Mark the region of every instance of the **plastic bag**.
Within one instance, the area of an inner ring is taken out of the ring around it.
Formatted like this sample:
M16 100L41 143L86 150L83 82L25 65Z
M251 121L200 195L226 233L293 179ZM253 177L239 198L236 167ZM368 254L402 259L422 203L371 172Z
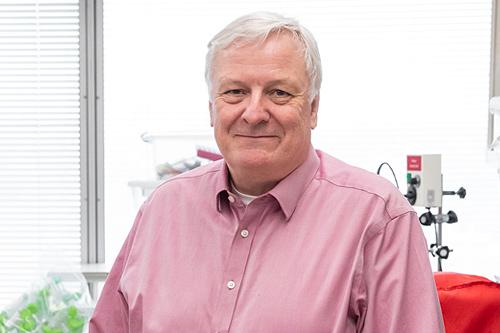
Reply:
M47 275L42 281L34 285L29 293L24 294L21 298L9 307L0 313L0 333L23 333L27 332L40 333L80 333L86 330L87 323L92 312L92 301L90 296L85 278L80 273L66 273L56 274L52 273Z

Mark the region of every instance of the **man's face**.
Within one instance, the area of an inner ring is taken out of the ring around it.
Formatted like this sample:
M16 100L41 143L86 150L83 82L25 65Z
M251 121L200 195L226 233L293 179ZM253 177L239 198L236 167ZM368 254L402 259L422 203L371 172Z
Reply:
M266 41L222 50L215 57L212 69L212 82L210 106L211 123L214 128L216 141L232 173L257 174L275 181L283 179L306 159L310 145L311 129L316 126L317 116L318 96L311 101L308 96L309 82L300 43L287 34L283 33L279 35L271 35Z

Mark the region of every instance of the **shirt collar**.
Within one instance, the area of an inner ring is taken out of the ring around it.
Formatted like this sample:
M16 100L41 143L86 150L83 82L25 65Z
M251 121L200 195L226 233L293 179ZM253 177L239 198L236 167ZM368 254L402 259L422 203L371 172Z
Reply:
M228 169L226 163L222 162L225 160L221 160L219 171L219 176L216 181L215 188L216 192L216 208L219 213L222 212L222 208L225 201L227 204L228 192L230 191L229 178L229 174ZM218 163L217 161L212 163Z
M303 193L314 177L319 167L320 161L315 151L311 145L310 147L308 155L305 161L298 167L276 185L269 193L271 195L278 201L287 221L291 218Z
M302 195L307 187L314 177L319 167L320 161L314 149L311 145L306 160L286 177L279 182L268 194L274 197L278 202L286 218L286 221L289 221ZM227 203L228 192L230 191L229 176L227 165L222 162L219 170L220 177L217 177L216 186L216 209L221 213L223 205Z

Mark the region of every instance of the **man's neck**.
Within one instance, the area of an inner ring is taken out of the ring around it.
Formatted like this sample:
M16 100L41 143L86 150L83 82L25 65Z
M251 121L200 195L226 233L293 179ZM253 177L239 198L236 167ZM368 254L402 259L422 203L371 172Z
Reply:
M247 205L259 196L250 195L240 191L237 189L232 180L230 180L231 191L239 196L244 203L246 205Z
M278 181L263 181L259 182L258 180L254 179L245 179L244 182L239 180L238 177L231 174L231 180L233 185L236 190L247 195L254 196L258 196L268 192L275 187Z

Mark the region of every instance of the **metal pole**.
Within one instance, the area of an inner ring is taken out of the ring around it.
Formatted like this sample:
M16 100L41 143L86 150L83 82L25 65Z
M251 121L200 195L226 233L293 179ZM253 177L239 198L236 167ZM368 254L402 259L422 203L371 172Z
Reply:
M437 245L437 249L439 249L441 247L442 243L442 222L440 222L436 221L437 225L437 233L436 237L437 237L436 241ZM441 272L442 270L441 258L438 254L437 258L438 260L438 271ZM442 208L441 205L438 209L438 216L442 216Z
M437 245L436 249L440 249L442 245L442 223L441 218L437 219L436 220L437 225L436 240L436 245ZM438 266L438 271L441 272L442 270L442 260L440 256L439 256L437 252ZM442 202L443 200L441 198L441 206L438 207L438 216L441 217L442 215ZM441 174L441 193L443 193L443 174Z

